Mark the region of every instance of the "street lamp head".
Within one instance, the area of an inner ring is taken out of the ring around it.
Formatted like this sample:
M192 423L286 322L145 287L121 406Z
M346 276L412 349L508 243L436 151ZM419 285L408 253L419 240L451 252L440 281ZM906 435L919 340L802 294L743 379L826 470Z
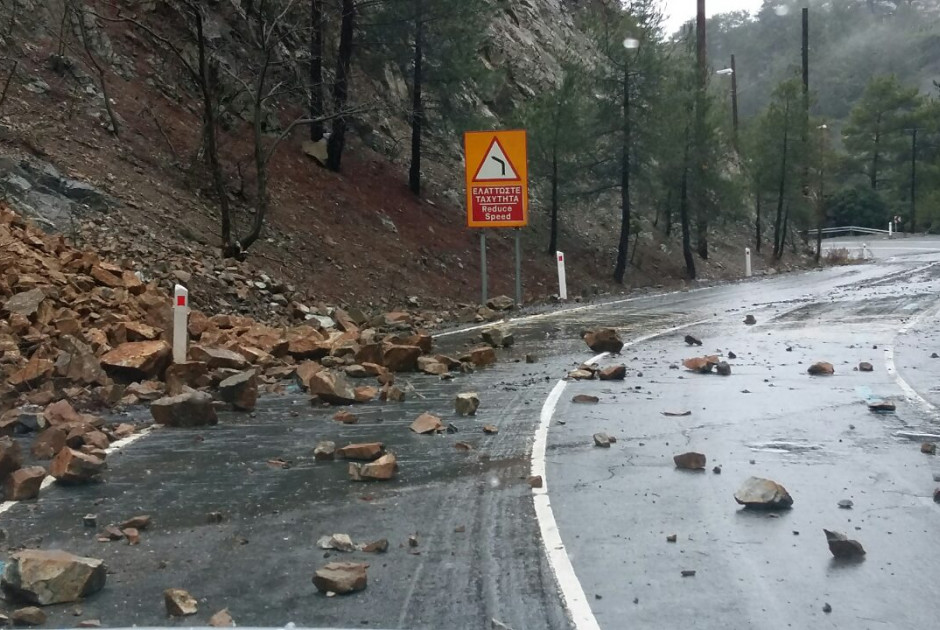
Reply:
M640 44L639 40L631 37L626 37L623 42L624 49L634 49L638 48Z
M734 73L734 70L731 68L725 68L716 71L715 74L720 75L730 75Z

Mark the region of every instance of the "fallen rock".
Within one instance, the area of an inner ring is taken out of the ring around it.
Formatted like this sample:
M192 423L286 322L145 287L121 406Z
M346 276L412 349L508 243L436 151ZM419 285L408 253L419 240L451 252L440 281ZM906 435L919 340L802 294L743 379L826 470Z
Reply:
M63 428L57 427L49 427L37 435L30 449L34 458L42 460L48 460L53 458L60 450L66 446L67 434Z
M40 305L46 298L44 290L40 288L36 288L17 293L11 297L3 304L3 310L12 315L17 314L29 319L38 311Z
M619 353L623 347L624 344L616 330L612 328L603 328L585 332L583 338L585 342L591 350L598 353L602 352Z
M497 359L495 351L491 346L480 346L471 349L467 355L461 357L461 361L466 361L477 367L482 367L496 363Z
M340 410L333 415L333 420L339 422L343 424L358 424L358 417L349 411L347 410Z
M171 347L161 339L152 341L126 342L109 351L100 358L100 362L106 373L113 378L136 381L154 377L162 375L170 360Z
M42 625L46 622L47 618L46 614L38 607L31 606L18 609L13 612L10 618L14 626L37 626Z
M248 366L248 362L242 355L235 351L222 348L215 348L196 344L190 347L188 353L190 361L206 363L208 370L215 370L220 368L224 368L238 370L243 370Z
M497 311L505 311L513 309L515 307L515 303L513 299L505 295L501 295L489 299L486 303L486 306L491 309Z
M596 396L583 394L578 394L573 397L572 400L573 403L586 404L591 404L598 403L600 399Z
M851 509L854 505L853 501L847 499L843 499L837 502L838 508L845 509Z
M379 394L380 400L384 400L390 402L403 402L405 399L405 395L403 391L395 385L387 384L382 387Z
M440 418L428 413L424 413L414 420L410 427L411 431L419 434L438 433L443 432L445 428Z
M30 549L13 553L4 567L0 585L7 596L17 600L44 606L53 604L77 601L102 589L106 583L107 569L102 560L78 556L59 550L46 550Z
M690 345L702 346L702 341L699 339L691 335L685 335L685 342Z
M706 457L704 454L696 452L685 452L687 453L679 454L674 456L674 461L676 468L691 470L704 470L706 466Z
M140 540L140 536L139 531L135 528L128 528L120 530L127 541L129 545L135 545L139 544Z
M367 572L368 564L347 562L331 562L316 571L312 582L320 592L329 593L344 594L364 590L367 585Z
M235 627L236 623L229 612L227 608L217 612L211 616L208 622L208 627Z
M595 376L595 372L593 370L583 369L579 368L568 373L568 378L575 380L593 380Z
M667 542L673 543L677 542L677 534L672 534L667 536L667 539L666 537Z
M309 393L322 401L330 404L341 405L352 404L356 402L355 390L346 377L344 373L331 370L323 370L311 376L308 382Z
M593 435L594 445L597 447L609 448L611 443L610 437L605 433L596 433Z
M41 485L46 476L46 470L40 466L34 466L20 469L9 475L3 483L4 487L4 499L7 501L21 501L35 499L39 494Z
M624 380L626 375L626 366L621 364L607 367L599 371L598 374L599 379L608 381L613 380Z
M687 410L678 410L680 411L667 410L660 413L664 416L671 417L683 417L691 415L691 411Z
M366 464L349 463L348 474L353 481L377 480L389 480L393 478L397 470L397 461L393 453L387 453L374 461Z
M385 553L388 548L388 540L383 538L369 543L361 544L358 547L359 550L367 553Z
M229 377L220 382L218 387L220 397L223 401L231 403L236 410L245 411L252 411L255 407L258 395L258 384L255 370L249 370Z
M198 613L198 608L197 601L187 591L177 588L172 588L164 590L164 604L168 615L175 617L188 616Z
M314 449L314 458L318 461L329 461L335 459L336 446L334 441L320 441Z
M730 351L729 351L727 355L729 359L733 360L737 358L737 356L734 352Z
M682 364L689 370L700 373L710 373L714 367L719 363L718 355L708 355L703 357L695 357L683 360Z
M150 515L137 515L121 523L120 527L122 530L127 529L136 529L142 531L148 529L152 520Z
M755 318L753 317L755 316L748 314L743 322L747 325L753 325L757 323Z
M384 444L380 442L373 442L371 443L358 443L350 444L340 448L336 452L337 456L344 459L367 460L374 460L380 457L384 452Z
M491 328L486 328L481 331L482 340L494 348L502 346L504 337L504 330L498 327L493 327Z
M9 436L2 436L0 439L0 482L22 466L22 456L19 443Z
M867 555L861 543L855 540L848 539L846 535L842 533L824 529L830 551L835 558L858 558Z
M439 361L434 357L422 356L418 358L418 370L426 374L441 376L449 373L449 367L444 363Z
M385 367L394 372L409 372L416 371L418 366L418 358L422 355L421 347L414 345L389 344L383 348L382 357L382 363Z
M455 410L458 415L475 415L480 403L477 393L473 392L466 392L464 393L458 393L455 399Z
M371 401L379 394L379 390L371 386L360 386L354 388L355 401L358 403L363 403Z
M921 444L920 449L922 453L931 455L935 455L937 450L936 443L925 442Z
M183 428L213 425L218 424L218 419L211 395L201 391L193 391L185 393L161 398L151 403L150 412L156 423L166 426Z
M482 429L485 434L489 434L494 435L498 433L499 429L495 425L487 424L482 427Z
M728 363L724 361L720 361L716 366L716 373L723 376L727 376L731 374L731 367Z
M336 533L338 534L327 535L320 537L317 541L317 546L322 549L334 550L346 552L352 552L357 548L348 534Z
M78 484L99 481L106 467L104 459L66 447L61 450L51 462L49 472L58 482L66 484Z
M527 482L531 488L543 488L543 479L541 475L537 475L527 477Z
M474 450L473 446L466 442L459 441L454 444L455 449L462 451L469 451Z
M747 508L762 509L786 509L792 506L793 500L785 488L772 480L755 477L749 477L734 495L736 501Z
M834 369L833 365L827 362L817 362L810 366L807 371L809 375L834 375Z
M873 372L873 365L869 362L864 362L864 361L859 363L858 370L862 372Z
M869 410L876 413L888 413L893 412L897 409L894 402L882 400L868 402L868 406Z

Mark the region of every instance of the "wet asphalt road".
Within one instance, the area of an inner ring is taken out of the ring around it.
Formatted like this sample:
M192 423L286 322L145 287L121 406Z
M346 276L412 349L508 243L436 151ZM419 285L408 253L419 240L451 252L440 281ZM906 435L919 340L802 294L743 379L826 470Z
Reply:
M489 628L494 618L515 629L572 627L542 540L528 484L532 440L547 395L566 372L592 356L578 336L583 327L614 324L626 340L645 339L600 363L624 362L629 370L623 383L568 382L549 424L545 483L564 547L600 628L661 628L934 628L940 508L931 500L938 460L919 452L919 443L938 433L936 408L940 342L935 333L940 285L940 254L918 251L879 262L579 308L515 322L516 346L496 366L446 383L420 374L405 378L415 389L405 404L372 403L356 408L360 424L343 426L330 419L335 410L310 406L301 394L263 398L255 415L226 414L218 427L195 430L159 430L112 456L106 483L80 488L50 487L37 502L17 504L0 516L8 547L58 548L105 559L111 571L106 589L78 605L51 607L49 625L67 627L93 617L107 626L204 624L215 611L227 607L240 626L423 628ZM311 449L322 439L383 442L399 456L400 473L393 482L359 484L347 481L344 462L314 462ZM731 494L749 475L767 476L785 485L794 497L794 509L772 516L741 511ZM370 562L367 591L328 599L312 587L313 570L332 559ZM94 530L81 526L85 513L97 513L101 527L143 512L154 517L139 546L95 542ZM731 377L692 374L668 367L691 355L735 351ZM842 530L864 544L869 554L862 563L836 564L826 546L822 528ZM387 554L325 552L314 545L318 536L346 532L356 541L390 540ZM199 614L182 622L164 616L161 592L170 586L188 589L201 602ZM413 435L406 427L422 411L436 413L459 427L457 434L435 437ZM672 455L694 449L707 454L709 473L675 471ZM478 390L483 403L476 418L454 418L453 394ZM891 397L899 406L894 415L872 415L864 403L870 397ZM461 349L478 330L438 337L440 350ZM835 377L809 378L804 369L816 359L834 363ZM601 430L619 438L610 450L594 448L590 435ZM594 407L569 403L575 393L596 393L602 400ZM702 349L688 349L681 339L689 331L705 340ZM861 359L874 363L873 374L852 371ZM895 380L895 370L921 397L916 399ZM292 462L287 470L266 465L274 457ZM476 446L469 454L453 448L458 439ZM206 514L224 512L222 524L208 524ZM660 415L665 410L690 410L686 418ZM501 428L495 437L481 433L486 422ZM836 507L843 497L855 501L851 511ZM748 312L758 318L756 327L740 323ZM692 322L702 322L661 336L647 337ZM538 355L536 364L520 362L526 352ZM411 550L406 539L417 532L420 543Z

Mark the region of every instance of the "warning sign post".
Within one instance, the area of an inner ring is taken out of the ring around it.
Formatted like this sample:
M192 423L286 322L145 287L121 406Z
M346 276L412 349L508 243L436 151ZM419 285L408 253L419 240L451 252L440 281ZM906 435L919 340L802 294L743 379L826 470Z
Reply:
M521 306L522 300L521 275L521 246L518 228L526 226L528 222L528 193L526 139L526 130L466 132L464 136L466 193L467 197L467 225L472 228L516 228L515 237L516 304ZM482 302L487 302L486 237L485 229L480 229L481 246Z

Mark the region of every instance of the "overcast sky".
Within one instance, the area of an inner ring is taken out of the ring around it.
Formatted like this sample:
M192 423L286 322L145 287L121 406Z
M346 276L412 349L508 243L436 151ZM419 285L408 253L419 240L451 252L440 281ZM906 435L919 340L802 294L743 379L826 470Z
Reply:
M697 0L661 0L665 17L665 33L671 34L680 28L682 24L696 16ZM762 0L706 0L706 15L711 16L715 14L738 10L756 11L762 4Z

